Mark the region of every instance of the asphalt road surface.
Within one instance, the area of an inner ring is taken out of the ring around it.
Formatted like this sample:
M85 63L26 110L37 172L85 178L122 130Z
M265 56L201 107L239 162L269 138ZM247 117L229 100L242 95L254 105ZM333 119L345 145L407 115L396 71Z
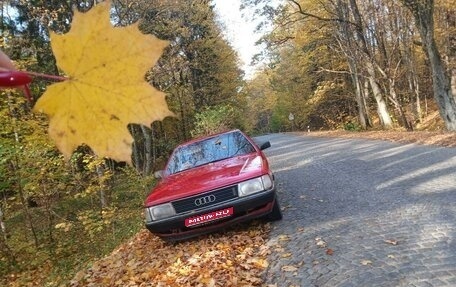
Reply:
M283 220L272 224L272 231L269 242L272 252L269 259L269 266L264 276L267 286L404 286L456 286L456 148L433 147L410 144L399 144L375 140L322 138L282 134L273 134L261 137L271 141L272 147L265 152L275 173L280 203L283 211Z

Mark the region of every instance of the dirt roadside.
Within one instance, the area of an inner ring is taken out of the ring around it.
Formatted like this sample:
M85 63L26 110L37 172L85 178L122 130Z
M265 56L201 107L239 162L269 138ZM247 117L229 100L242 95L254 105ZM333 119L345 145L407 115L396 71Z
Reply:
M296 132L296 134L305 134L310 136L323 137L355 138L360 138L384 140L402 143L413 143L427 145L434 145L448 147L456 147L456 132L432 131L416 131L412 132L400 131L376 131L354 132L339 130L329 131L301 132Z

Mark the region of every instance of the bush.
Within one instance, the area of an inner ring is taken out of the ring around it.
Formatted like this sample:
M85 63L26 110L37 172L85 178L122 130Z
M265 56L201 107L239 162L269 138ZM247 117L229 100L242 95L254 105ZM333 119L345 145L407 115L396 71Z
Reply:
M344 130L349 131L360 131L361 129L359 125L350 121L350 122L344 124Z

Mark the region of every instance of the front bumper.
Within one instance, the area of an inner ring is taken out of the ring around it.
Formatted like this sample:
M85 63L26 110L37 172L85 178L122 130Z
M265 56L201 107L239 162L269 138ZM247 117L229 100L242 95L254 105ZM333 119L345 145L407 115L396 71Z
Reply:
M173 241L186 239L225 228L231 225L261 217L271 212L276 198L275 185L272 189L264 191L244 197L240 197L205 208L200 209L193 212L187 212L179 214L169 218L150 222L146 222L146 226L149 231L157 235L163 239ZM201 225L189 227L185 227L185 219L195 216L233 207L233 215L222 219L205 223Z

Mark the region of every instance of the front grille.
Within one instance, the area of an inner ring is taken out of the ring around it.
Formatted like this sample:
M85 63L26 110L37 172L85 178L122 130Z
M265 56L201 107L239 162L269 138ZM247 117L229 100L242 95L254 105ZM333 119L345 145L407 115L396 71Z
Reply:
M221 189L191 197L180 200L174 201L173 200L172 204L176 212L177 213L181 213L200 208L215 205L225 201L227 201L237 197L238 196L237 185L233 186L227 188ZM198 206L195 204L195 200L204 196L209 196L211 195L215 196L215 200L211 202L206 204L202 204Z

